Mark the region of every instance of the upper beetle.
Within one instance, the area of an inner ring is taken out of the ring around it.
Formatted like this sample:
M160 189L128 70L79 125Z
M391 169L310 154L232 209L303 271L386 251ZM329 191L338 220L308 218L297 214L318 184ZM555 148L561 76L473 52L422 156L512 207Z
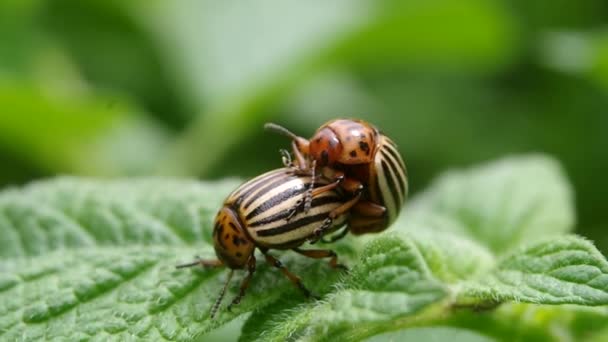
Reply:
M352 196L346 202L351 211L347 229L333 239L343 237L349 230L354 234L360 234L383 231L396 219L408 195L408 180L406 166L394 142L370 123L356 119L336 119L323 124L310 139L300 137L283 127L272 123L265 124L266 129L281 133L291 138L297 172L315 175L319 173L333 183L317 189L311 188L301 206L295 210L308 211L311 199L323 192L339 186ZM330 219L336 215L331 215L325 225L315 232L318 238L327 233L326 229L332 226Z

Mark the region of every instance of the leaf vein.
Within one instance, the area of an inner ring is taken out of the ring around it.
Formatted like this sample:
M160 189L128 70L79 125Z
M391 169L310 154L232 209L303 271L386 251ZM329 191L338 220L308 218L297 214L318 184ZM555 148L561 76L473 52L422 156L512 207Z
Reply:
M157 223L164 229L180 241L180 242L189 243L191 242L189 238L186 234L176 227L163 220L162 218L144 209L139 208L139 210L144 216Z
M25 240L24 242L23 237L20 233L15 223L5 211L6 210L1 210L0 213L6 222L9 229L11 229L17 237L17 239L15 242L19 243L16 246L19 250L22 255L27 254L25 246Z

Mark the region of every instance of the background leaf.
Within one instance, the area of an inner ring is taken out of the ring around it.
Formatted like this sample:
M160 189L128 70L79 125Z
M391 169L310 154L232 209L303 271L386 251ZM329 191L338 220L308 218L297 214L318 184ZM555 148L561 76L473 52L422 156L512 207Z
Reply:
M483 246L467 238L451 232L443 232L440 234L430 231L429 227L421 224L416 232L411 232L410 236L421 254L432 273L443 282L449 284L476 277L485 273L495 265L495 256Z
M437 215L444 215L455 223L443 224L440 229L451 230L469 237L498 253L502 253L525 242L549 235L565 233L573 228L575 218L572 205L572 191L558 163L550 157L532 156L507 158L468 170L448 172L437 179L426 192L410 203L406 210L400 217L407 224L411 212L414 217L428 211L433 221Z
M25 162L32 164L48 173L62 172L74 172L95 175L139 174L156 162L156 158L168 138L168 132L156 122L144 116L141 111L124 99L113 96L82 95L88 91L81 83L70 87L57 84L46 84L42 86L32 82L17 84L0 80L0 104L11 109L4 115L0 116L0 143L6 151L19 156ZM130 147L122 146L127 139Z
M460 295L466 303L467 298L491 302L514 301L548 304L608 305L608 263L601 253L590 243L581 238L573 236L567 236L538 243L522 249L505 258L497 265L496 270L476 281L466 284Z
M360 1L327 2L269 1L254 6L244 3L228 4L194 1L164 2L143 12L137 7L136 12L159 37L170 63L185 81L179 85L193 100L193 111L200 112L203 100L207 115L196 116L191 125L175 142L160 166L162 172L177 174L196 174L209 171L229 148L236 146L238 136L249 136L278 110L285 101L309 80L330 70L347 67L378 66L388 69L403 65L413 67L430 63L448 68L463 65L474 70L494 67L502 64L513 49L512 23L498 3L475 0L467 0L455 5L448 1L414 1L405 5L394 1ZM215 147L203 156L190 153L210 144ZM448 45L441 39L447 35L459 38ZM244 24L248 29L233 29ZM365 113L354 113L349 115L361 116ZM230 135L218 134L230 130ZM285 21L294 25L282 25ZM337 116L329 112L323 115Z
M59 178L54 180L32 184L22 189L6 190L0 194L0 223L3 233L0 237L0 256L9 257L44 254L56 250L94 246L155 245L178 245L210 242L212 219L227 194L234 189L238 182L229 180L215 183L203 183L188 181L142 179L118 181L100 181L72 178Z
M323 301L291 308L280 302L262 311L254 312L244 327L243 340L281 341L296 338L303 340L357 340L390 327L406 326L415 315L426 309L429 305L440 301L446 294L444 287L431 276L415 246L409 241L393 235L386 235L368 243L352 273Z

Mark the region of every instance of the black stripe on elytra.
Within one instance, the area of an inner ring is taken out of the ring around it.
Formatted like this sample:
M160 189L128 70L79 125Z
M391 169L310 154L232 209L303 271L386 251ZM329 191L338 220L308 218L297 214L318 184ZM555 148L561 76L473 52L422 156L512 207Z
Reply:
M276 175L277 174L282 172L282 170L274 170L274 171L266 173L250 180L242 184L235 190L230 194L230 197L238 197L242 196L243 193L253 186L260 183L265 181L267 179Z
M256 208L246 216L245 220L249 221L270 208L278 205L285 200L293 196L299 195L305 191L308 187L310 183L310 178L305 181L303 180L301 187L298 187L296 191L291 191L287 190L281 193L276 195ZM316 188L324 186L328 184L326 181L319 180L314 183L313 188Z
M291 187L284 191L277 194L269 199L258 206L246 216L245 220L248 222L252 219L268 210L269 209L279 205L283 202L306 191L306 187Z
M383 135L385 141L386 141L396 149L397 149L397 146L395 142L390 139L385 135Z
M250 228L257 227L265 225L270 224L279 220L287 218L290 212L291 208L286 209L262 219L256 222L248 224ZM325 196L323 197L318 197L313 199L311 203L311 209L327 204L332 203L336 203L340 201L340 197L330 196Z
M397 210L400 208L401 204L400 198L399 197L398 190L396 187L395 181L390 171L389 172L389 167L387 163L385 158L383 158L381 162L382 167L385 178L391 194L393 198L394 202L397 206Z
M268 182L280 177L281 178L286 177L286 171L277 172L268 176L258 180L253 184L249 185L242 193L238 195L236 202L236 207L240 206L240 203L258 189L264 186Z
M384 149L384 150L388 152L396 161L398 161L401 167L404 172L404 173L407 178L407 170L403 160L396 149L390 146L386 146L385 144Z
M384 159L388 162L390 167L393 172L394 176L398 182L400 187L399 188L400 192L403 196L402 195L403 200L405 200L406 194L405 186L407 180L402 177L402 172L398 172L402 169L398 167L392 159L387 156L389 155L383 154Z
M250 195L248 197L243 205L243 208L246 209L256 200L261 196L262 196L278 186L294 179L297 176L291 176L283 174L281 178L275 179L270 179L266 182L264 182L264 186L257 192L255 196ZM243 196L244 199L247 196Z
M290 221L289 223L282 225L278 227L265 230L261 230L257 231L257 235L261 237L265 237L279 235L299 228L315 222L321 222L328 217L328 213L320 213L322 214L312 215L306 216L298 220L294 221Z
M374 193L376 193L379 198L378 199L381 205L385 206L386 205L383 194L382 193L379 182L380 175L378 171L375 172L374 183L375 189Z

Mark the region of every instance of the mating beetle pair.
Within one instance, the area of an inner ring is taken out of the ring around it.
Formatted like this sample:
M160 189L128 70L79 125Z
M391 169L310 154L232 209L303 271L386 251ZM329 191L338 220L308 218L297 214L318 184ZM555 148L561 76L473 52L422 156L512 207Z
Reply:
M345 236L348 232L357 235L385 230L396 218L407 196L408 188L406 168L395 144L372 125L361 120L337 119L322 125L309 141L276 124L267 124L265 128L291 137L295 163L291 164L290 158L284 158L285 167L261 175L243 184L229 195L216 217L213 234L214 246L218 260L200 260L176 266L180 268L200 265L208 267L228 266L231 270L228 279L211 311L212 318L218 308L235 269L246 269L248 273L241 283L240 292L228 307L239 303L244 294L255 271L255 248L259 249L270 264L280 269L307 297L311 295L299 278L268 253L269 249L291 249L300 254L313 258L330 258L330 264L333 268L344 267L337 262L337 255L331 250L305 250L298 247L307 241L314 242L342 228L330 241L334 241Z

